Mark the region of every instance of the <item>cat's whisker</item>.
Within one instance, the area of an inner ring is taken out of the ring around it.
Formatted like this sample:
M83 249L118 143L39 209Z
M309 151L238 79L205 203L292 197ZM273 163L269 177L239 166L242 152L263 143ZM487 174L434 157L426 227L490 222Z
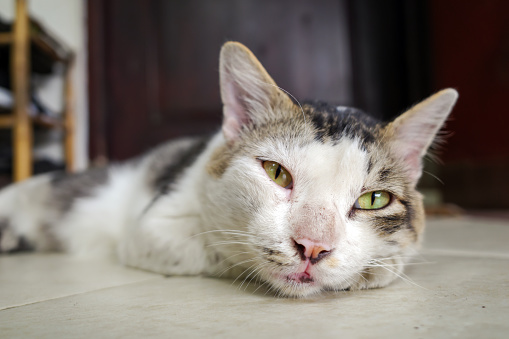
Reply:
M428 171L424 170L422 172L428 175L437 180L440 184L445 185L445 184L439 177Z
M424 265L435 264L435 262L417 262L415 263L408 263L390 264L381 264L383 263L377 264L367 264L366 267L384 266L393 267L404 267L409 266Z
M230 245L250 245L250 243L239 241L219 241L221 242L211 243L213 244L209 244L205 247L221 246Z
M371 259L366 266L367 267L380 266L380 265L385 266L405 266L405 264L403 260L402 260L398 257L388 257L386 258L381 258Z
M402 270L397 270L392 268L392 267L385 265L378 265L375 267L379 267L382 268L395 275L399 278L406 282L423 289L428 290L428 289L414 282L408 275L404 274Z
M267 295L270 291L270 293L274 293L274 296L278 298L279 298L278 293L278 292L280 289L280 288L272 284L269 284L269 288L267 290L264 295Z
M224 269L219 273L218 277L220 277L226 272L231 269L243 264L251 262L256 260L258 258L250 258L235 264L231 265Z
M258 269L261 264L259 263L257 264L256 264L254 268L251 269L249 274L245 275L245 276L242 282L239 286L238 288L241 289L244 284L254 272Z
M256 263L256 262L247 268L242 272L238 275L232 283L231 285L234 285L237 280L241 277L254 266L258 265L260 263ZM255 259L257 258L253 258L253 260Z
M218 233L230 235L234 235L250 237L254 237L256 235L255 234L243 231L235 230L211 230L209 231L201 232L194 235L189 238L189 239L200 236L213 233Z
M244 254L250 254L250 252L240 251L242 252L239 252L228 257L219 262L218 265L222 265L224 263L228 260L234 257Z
M304 111L302 106L300 103L291 93L277 85L268 83L266 82L260 81L260 83L261 83L275 87L279 89L287 94L292 97L299 106L303 116L304 122L307 122L306 119Z
M253 292L254 295L259 289L268 284L268 281L264 281L260 284L259 282L259 285Z
M366 282L368 282L368 280L364 275L364 274L369 273L365 270L362 271L358 273L361 278Z
M425 265L436 264L436 262L434 261L423 261L419 262L412 262L402 263L398 265L405 266L410 266L421 265ZM396 265L395 263L394 265Z
M259 284L263 282L264 285L266 283L263 280L262 275L262 271L263 273L262 269L260 269L255 276L256 277L255 284Z
M408 275L403 272L399 272L398 276L405 281L414 285L422 289L430 291L428 290L430 289L423 287L425 286L420 285L411 279Z
M395 256L385 257L380 257L371 259L368 263L374 261L383 262L387 260L396 260L406 264L407 262L405 261L410 260L415 260L415 255L393 255ZM427 261L424 261L424 258L422 258L425 263Z
M243 281L239 288L243 287L242 286L251 275L256 272L256 273L248 282L248 283L244 289L244 291L246 290L249 285L249 284L258 274L265 266L267 266L268 265L262 263L256 266L249 275L246 276Z

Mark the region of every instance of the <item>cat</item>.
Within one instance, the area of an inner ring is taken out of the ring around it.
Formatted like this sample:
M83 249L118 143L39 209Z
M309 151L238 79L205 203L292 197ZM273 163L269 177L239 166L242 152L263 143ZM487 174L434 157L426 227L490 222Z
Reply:
M11 252L24 249L41 251L60 250L83 256L117 257L122 264L167 275L222 275L256 280L279 296L304 297L326 291L352 290L383 287L402 274L404 266L417 250L425 227L422 197L415 189L422 172L422 160L457 100L458 94L454 89L445 89L420 103L390 122L381 122L357 109L318 103L301 104L287 92L279 88L248 48L238 42L226 42L220 52L220 88L224 116L221 130L213 135L171 141L138 158L106 168L93 169L77 174L44 174L5 188L0 194L0 252Z

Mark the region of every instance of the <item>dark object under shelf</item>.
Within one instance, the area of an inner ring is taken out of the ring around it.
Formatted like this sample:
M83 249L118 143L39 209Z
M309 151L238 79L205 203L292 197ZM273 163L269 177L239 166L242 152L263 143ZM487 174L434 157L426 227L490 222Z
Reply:
M52 74L55 63L59 61L64 61L68 59L71 53L65 49L64 45L57 41L46 32L36 20L30 19L31 40L30 49L31 49L30 56L31 72L46 75ZM10 62L11 44L0 44L0 86L10 88ZM12 24L0 18L0 33L7 33L12 31Z

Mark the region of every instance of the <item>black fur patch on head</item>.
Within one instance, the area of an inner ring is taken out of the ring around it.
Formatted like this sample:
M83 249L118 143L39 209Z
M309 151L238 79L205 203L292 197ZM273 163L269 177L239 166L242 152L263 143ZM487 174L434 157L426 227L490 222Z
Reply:
M51 184L53 191L53 203L57 204L59 209L63 212L69 211L76 199L90 196L96 188L107 183L109 176L108 168L94 168L84 172L72 174L64 173L66 172L58 172L54 174L51 180Z
M361 140L363 147L376 141L376 133L381 122L363 112L364 111L349 107L341 107L328 104L324 102L316 101L305 103L304 108L312 118L312 122L316 130L316 140L323 142L328 138L335 142L345 136L352 139L357 138Z

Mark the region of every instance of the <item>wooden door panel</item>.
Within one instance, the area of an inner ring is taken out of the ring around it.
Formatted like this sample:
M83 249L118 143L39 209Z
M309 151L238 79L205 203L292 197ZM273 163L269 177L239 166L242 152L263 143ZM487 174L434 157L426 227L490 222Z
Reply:
M102 89L90 87L92 125L90 150L92 159L102 155L108 158L118 160L133 156L162 141L179 136L214 131L221 122L221 106L219 92L218 56L221 45L228 40L240 41L252 49L280 85L299 98L312 98L351 104L349 54L345 28L345 1L321 1L319 5L312 1L299 0L271 1L204 0L192 1L173 1L117 0L105 1L89 0L89 15L93 17L91 23L100 27L89 27L91 59L105 64L91 66L91 84L97 84Z

